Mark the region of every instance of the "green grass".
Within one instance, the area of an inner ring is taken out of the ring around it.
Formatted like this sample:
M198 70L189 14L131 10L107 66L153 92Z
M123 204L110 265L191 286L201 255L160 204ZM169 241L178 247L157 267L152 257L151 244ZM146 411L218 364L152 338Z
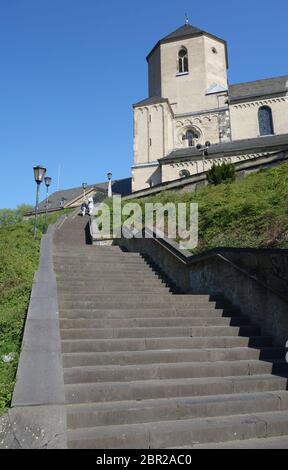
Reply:
M153 197L130 201L128 202L137 202L143 207L145 203L167 203L171 202L178 203L199 203L199 243L195 253L218 247L281 248L288 248L288 164L286 163L269 170L262 170L243 179L230 183L216 186L210 185L193 193L164 192Z
M44 217L40 217L38 227L38 239L34 242L33 233L33 220L16 222L16 223L6 227L0 227L0 339L0 415L4 413L5 409L10 405L14 386L24 327L34 274L38 267L41 234L45 232L45 221ZM10 363L3 362L2 356L11 353L15 355L14 360ZM48 223L54 223L61 214L61 216L65 213L64 211L59 214L51 214L48 218Z

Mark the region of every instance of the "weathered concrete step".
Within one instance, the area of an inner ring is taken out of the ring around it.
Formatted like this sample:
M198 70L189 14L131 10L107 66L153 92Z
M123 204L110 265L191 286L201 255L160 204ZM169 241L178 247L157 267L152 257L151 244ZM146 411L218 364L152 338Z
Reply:
M67 256L69 258L74 258L80 255L89 256L104 256L102 255L109 256L122 256L126 258L134 257L143 259L139 253L135 252L124 252L118 247L108 247L102 246L101 248L96 246L86 245L76 247L72 250L64 244L63 247L56 246L53 253L55 257L63 257Z
M229 310L217 309L209 304L207 307L204 305L194 305L188 308L179 308L171 307L160 308L162 307L154 308L140 308L136 309L130 308L119 309L121 308L109 309L105 308L101 309L65 309L61 308L60 314L61 318L72 319L105 319L135 318L150 318L157 317L155 318L166 317L164 318L173 317L201 317L205 318L207 317L211 318L212 316L216 318L222 317L227 318L238 316L239 312L236 310Z
M170 399L174 397L201 396L221 395L226 394L259 392L272 391L285 391L287 388L287 378L268 374L263 375L203 378L186 379L180 378L172 380L149 380L130 382L108 382L83 384L65 385L66 404L92 403L101 402L136 400L136 401L163 398Z
M136 301L138 298L139 303L147 300L147 293L141 293L141 288L136 291L133 288L133 292L134 293L130 294L131 288L125 292L124 289L116 294L115 292L108 291L108 293L93 293L89 295L89 297L85 298L85 301L91 302L102 302L106 300L109 302L117 300L120 302L126 301L127 297L131 300L131 303ZM66 294L60 290L58 296L61 306L61 302L71 301L72 302L77 302L83 298L82 292L77 292ZM160 289L157 295L150 296L156 298L159 304L166 303L169 305L171 294L168 289ZM83 299L79 301L84 301Z
M69 340L70 339L104 339L123 338L172 337L203 337L226 336L260 336L260 328L253 326L232 327L228 326L200 327L149 327L111 328L92 328L75 330L75 329L61 330L61 338Z
M288 434L278 437L270 437L255 439L248 439L237 441L230 441L222 443L216 443L198 444L190 446L184 447L179 447L176 449L191 449L195 450L208 449L254 449L266 449L264 450L273 449L288 449Z
M153 317L139 318L119 318L113 319L109 318L95 319L79 319L69 320L65 319L60 321L60 329L90 329L96 328L145 327L157 327L196 326L239 326L248 325L250 321L248 317L236 317L230 318L226 317L195 317L191 315L191 317L162 317L158 318Z
M170 399L160 399L137 401L112 402L91 404L71 405L67 406L67 425L68 429L86 428L100 426L112 426L126 424L148 423L158 421L186 420L194 418L224 416L244 414L251 413L287 410L288 406L288 391L267 392L197 397L181 397Z
M117 252L125 254L138 254L140 253L126 252L122 251L120 247L116 245L106 246L101 246L101 247L94 245L87 245L83 244L76 248L75 253L80 252L88 253L88 251L95 252L103 253L110 252ZM66 232L63 237L63 245L60 240L56 245L54 253L55 254L67 252L65 253L71 253L70 248L71 247L67 248L67 245L65 241L65 237L67 232L71 232L71 228L75 227L75 219L68 222L66 230L62 230L62 232ZM88 221L87 219L86 225Z
M53 262L56 264L65 264L67 263L73 265L80 261L84 264L95 263L99 262L108 264L113 262L115 260L118 262L125 264L128 263L140 263L150 266L138 255L134 256L134 255L123 253L107 254L103 254L95 253L93 250L87 253L85 252L76 254L71 256L68 254L62 255L58 255L53 257Z
M126 266L133 268L144 267L151 269L149 265L141 258L127 258L124 256L121 257L117 256L111 256L110 260L106 257L101 258L98 256L93 259L89 258L84 259L80 257L73 260L71 258L61 259L54 258L53 262L56 269L60 268L59 269L67 267L76 269L86 267L88 270L97 266L110 267L114 265ZM81 260L81 266L79 263Z
M92 286L76 286L64 285L61 283L57 283L58 292L61 297L65 299L72 299L77 296L74 294L78 292L77 295L82 298L84 296L89 299L95 295L99 294L104 293L108 296L113 292L115 296L129 290L133 288L133 292L146 293L146 294L150 293L152 295L157 294L161 295L170 293L170 289L163 284L150 285L140 284L131 286L131 284L127 282L126 285L116 284L104 284L96 283Z
M118 308L120 309L131 308L135 309L136 304L140 308L156 308L158 307L167 308L175 306L188 308L189 307L200 305L210 308L222 308L214 302L209 303L201 300L197 301L192 299L184 304L175 305L171 300L170 295L150 296L145 295L141 298L138 299L137 293L133 296L128 292L120 299L109 295L105 301L105 295L97 300L67 300L59 302L60 309L114 309Z
M160 280L160 276L153 272L147 272L143 273L138 272L130 273L125 274L123 269L122 273L118 273L114 277L111 273L101 272L92 274L90 273L67 272L56 272L57 280L66 281L72 281L77 280L81 277L88 280L90 278L95 280L95 283L98 279L104 281L112 281L116 278L118 281L125 280L138 280L138 281Z
M54 254L53 258L53 262L58 264L65 263L69 263L73 264L80 260L84 263L88 263L100 261L100 262L107 263L113 262L113 260L125 263L134 262L139 262L143 263L148 264L139 254L118 252L110 253L112 252L98 252L92 249L87 251L79 251L77 248L73 247L70 252Z
M129 425L107 426L74 430L68 431L68 448L121 449L161 449L183 445L192 445L196 443L207 443L231 441L232 437L237 440L280 436L287 433L288 425L288 411L246 414L223 417L189 419L148 423Z
M195 295L189 295L185 296L185 300L180 296L175 296L168 292L167 289L167 294L169 294L169 303L173 306L175 302L181 306L187 303L190 305L199 304L210 305L215 306L216 302L214 301L210 301L209 296ZM139 302L148 298L146 294L142 294L131 292L127 292L117 293L117 300L121 301L129 296L129 297L133 303L137 298ZM95 293L90 296L91 302L95 301L95 302L104 300L108 302L115 299L115 295L112 294L114 293L108 294ZM160 305L164 302L167 303L167 298L166 291L152 301L157 301ZM71 294L71 301L73 300L77 301L77 300L81 299L81 292L76 292L73 294Z
M112 254L110 253L106 253L90 251L87 255L87 253L70 254L72 253L71 251L69 256L68 252L66 255L54 255L53 259L54 263L58 263L59 264L64 263L77 264L80 258L84 263L99 262L108 263L113 262L113 260L119 261L123 261L124 263L135 262L135 263L139 262L147 264L145 260L138 254L133 254L120 252Z
M159 363L128 365L83 366L72 368L64 369L64 380L65 384L73 384L107 382L128 382L133 381L173 379L180 378L223 377L260 375L273 373L276 364L269 362L264 362L257 360L246 360L238 361L234 361L203 362ZM286 367L287 371L288 374L288 367Z
M72 280L63 280L58 277L57 285L60 287L72 287L81 288L86 287L93 288L97 288L97 286L106 286L110 288L116 287L120 287L124 288L127 286L138 286L143 287L166 286L165 282L158 278L153 277L152 279L142 278L131 279L128 281L124 279L118 280L118 278L107 280L109 279L104 280L100 279L88 278L86 279L80 278Z
M63 353L96 352L125 351L161 350L166 349L198 349L245 347L270 347L272 344L272 337L251 337L249 338L233 336L229 337L220 337L199 337L189 338L185 337L155 338L139 338L135 339L131 338L119 339L77 340L62 340L62 349Z
M58 274L65 273L76 273L80 275L78 276L85 275L95 276L99 273L104 273L108 274L112 277L117 277L117 274L123 273L123 271L128 274L138 273L139 274L152 274L155 272L148 266L142 265L135 266L127 265L123 263L114 263L103 265L96 263L90 266L84 265L82 263L77 266L68 266L70 265L62 266L55 266L55 270Z
M176 306L179 307L184 307L189 306L195 302L211 303L216 305L216 306L220 308L225 307L231 307L231 304L225 301L220 297L205 295L187 295L189 294L184 295L172 294L171 297L171 303Z
M238 348L225 348L203 349L183 349L161 350L130 351L90 353L71 353L63 354L63 365L65 368L86 366L115 365L149 364L158 362L165 363L193 362L198 361L207 362L245 360L268 360L284 358L285 354L283 348L270 348L256 349L244 347Z

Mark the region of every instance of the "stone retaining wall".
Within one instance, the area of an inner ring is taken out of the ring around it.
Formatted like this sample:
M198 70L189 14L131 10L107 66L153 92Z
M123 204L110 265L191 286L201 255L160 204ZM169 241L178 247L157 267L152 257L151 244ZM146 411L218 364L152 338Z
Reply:
M130 239L122 238L119 242L120 246L131 251L139 252L149 257L165 274L179 288L185 293L201 294L206 293L213 295L221 294L236 307L240 308L242 312L250 317L252 322L262 327L263 333L274 337L275 344L284 346L288 339L288 250L216 249L199 256L191 256L191 252L181 251L176 243L163 239Z

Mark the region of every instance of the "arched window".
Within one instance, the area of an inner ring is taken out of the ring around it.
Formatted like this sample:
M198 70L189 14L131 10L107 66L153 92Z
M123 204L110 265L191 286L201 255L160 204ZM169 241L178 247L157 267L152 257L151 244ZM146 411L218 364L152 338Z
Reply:
M189 72L188 57L188 53L187 49L183 47L179 52L178 55L178 68L179 73L187 73Z
M262 106L264 107L259 108L258 116L259 124L260 136L270 135L274 134L274 132L273 117L271 108L267 106Z
M195 144L195 139L198 139L199 137L199 136L194 130L190 129L188 129L185 135L185 139L187 140L188 147L193 147Z

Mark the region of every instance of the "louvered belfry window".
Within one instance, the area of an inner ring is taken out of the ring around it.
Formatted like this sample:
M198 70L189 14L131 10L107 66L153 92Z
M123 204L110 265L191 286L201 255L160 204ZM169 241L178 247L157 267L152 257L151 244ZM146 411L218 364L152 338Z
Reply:
M259 109L258 116L259 122L260 136L270 135L274 134L274 132L273 117L271 108L267 106L264 106Z

